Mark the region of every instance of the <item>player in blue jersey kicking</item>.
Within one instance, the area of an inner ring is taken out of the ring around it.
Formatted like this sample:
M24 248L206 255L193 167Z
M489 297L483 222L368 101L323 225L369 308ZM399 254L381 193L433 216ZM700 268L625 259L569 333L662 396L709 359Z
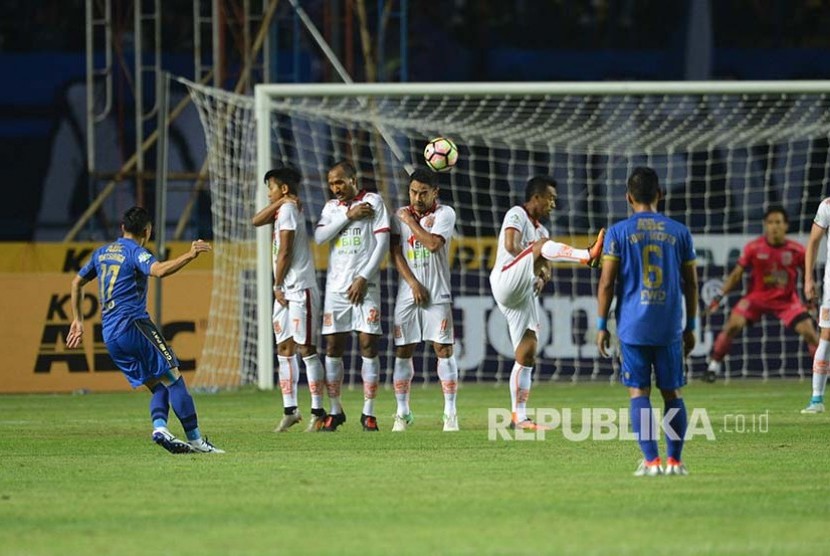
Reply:
M635 214L609 228L604 241L601 274L598 290L597 345L602 356L607 357L611 338L606 326L612 299L616 292L617 302L615 311L621 352L621 381L629 389L631 422L644 458L635 472L636 476L688 475L680 457L687 426L687 414L680 390L685 385L684 358L694 347L698 297L698 288L693 241L688 227L657 212L657 206L662 197L657 175L652 168L637 167L628 179L626 197ZM665 471L658 451L658 431L650 400L652 370L664 401L667 456ZM685 304L685 324L682 309Z
M113 360L134 388L144 384L151 392L150 410L153 428L152 440L172 453L224 453L205 439L200 431L194 402L178 369L178 359L163 337L159 328L152 322L146 309L147 276L166 277L178 271L203 253L211 250L211 245L201 240L192 242L190 251L172 260L160 262L144 247L150 238L152 226L148 212L142 207L133 207L124 214L121 226L123 237L96 250L71 283L71 304L73 319L67 339L67 347L74 348L80 347L84 333L82 305L84 285L97 277L99 286L99 302L102 309L103 339ZM170 404L183 427L188 441L179 440L166 428Z

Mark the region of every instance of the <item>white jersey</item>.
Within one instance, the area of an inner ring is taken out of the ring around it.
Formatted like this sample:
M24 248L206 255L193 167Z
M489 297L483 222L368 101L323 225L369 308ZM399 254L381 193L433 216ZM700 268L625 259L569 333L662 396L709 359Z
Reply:
M291 259L283 282L284 290L287 296L295 295L308 288L316 289L317 285L313 257L304 220L300 217L301 213L296 203L288 202L280 207L275 216L272 247L272 269L276 279L277 260L280 249L280 231L290 230L295 232Z
M317 228L333 225L340 225L337 235L329 242L330 246L326 287L326 292L345 292L370 259L377 245L376 234L390 232L388 212L382 199L378 194L362 190L348 204L335 200L330 200L324 205ZM374 210L374 218L349 221L346 214L350 207L357 203L369 203ZM376 270L371 276L366 276L370 286L379 287L379 274Z
M830 228L830 198L825 198L819 205L816 215L813 222L825 230L825 236ZM825 248L827 251L827 260L830 261L830 242L826 242ZM830 270L830 263L825 268L825 275L827 275Z
M830 264L826 264L825 268L821 292L822 298L818 322L820 328L830 328ZM816 215L813 222L825 230L825 236L826 240L830 229L830 198L825 198L819 205ZM827 251L827 260L830 261L830 239L824 243Z
M530 217L526 209L522 206L518 205L511 208L506 214L501 227L498 239L496 264L494 270L503 268L513 262L516 257L505 248L505 241L506 231L511 228L517 230L521 237L521 246L523 250L530 246L540 239L548 238L550 235L547 229L536 220Z
M449 245L454 232L456 217L455 211L449 206L438 204L434 210L428 212L420 217L419 223L426 232L444 238L444 245L438 250L432 253L417 240L408 225L400 221L396 214L391 220L392 226L392 235L399 235L403 255L415 277L426 289L430 295L430 302L435 304L452 302L449 261ZM397 303L414 301L411 288L404 280L400 280L397 298ZM398 210L410 210L408 206Z

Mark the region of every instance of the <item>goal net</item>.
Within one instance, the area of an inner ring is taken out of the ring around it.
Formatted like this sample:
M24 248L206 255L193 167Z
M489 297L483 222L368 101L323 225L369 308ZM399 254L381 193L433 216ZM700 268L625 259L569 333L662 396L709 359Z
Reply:
M439 135L453 138L461 154L455 169L440 176L441 200L457 211L457 234L450 247L458 366L465 380L502 380L509 375L513 359L506 325L490 294L488 276L495 259L496 239L505 211L523 201L525 183L536 174L552 175L558 182L558 205L547 225L554 237L578 247L586 246L598 229L628 217L624 181L636 165L655 167L666 192L662 211L690 227L696 242L703 308L735 263L745 243L761 234L763 213L770 205L782 204L789 213L791 238L805 242L819 201L830 193L830 82L760 82L686 83L580 83L321 85L259 85L256 99L189 84L206 132L210 167L216 266L208 336L196 379L201 383L220 386L256 382L268 388L273 380L269 231L254 232L249 219L266 202L260 176L276 162L291 163L303 172L303 207L311 229L328 197L326 174L332 164L345 158L354 162L361 186L381 193L391 211L408 202L406 171L421 163L426 140ZM617 363L599 358L594 342L595 295L598 271L560 264L541 298L537 380L611 380ZM773 317L767 317L737 336L724 366L727 377L805 376L812 365L805 345ZM720 312L700 320L698 343L689 361L692 374L702 374L715 337L741 292L734 292ZM382 366L389 375L394 347L390 338L397 275L389 265L382 270L383 310ZM424 382L435 380L432 350L424 350L415 371ZM354 343L346 362L351 382L359 381L359 359ZM325 281L326 248L315 248L321 292Z

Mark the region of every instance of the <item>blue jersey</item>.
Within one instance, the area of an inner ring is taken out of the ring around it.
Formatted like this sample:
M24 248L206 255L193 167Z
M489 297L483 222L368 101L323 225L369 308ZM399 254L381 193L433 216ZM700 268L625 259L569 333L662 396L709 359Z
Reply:
M150 319L146 306L147 300L147 278L150 273L150 268L156 260L152 254L133 240L121 237L115 242L99 248L94 252L90 261L78 272L84 279L91 280L97 277L99 286L99 302L102 308L103 339L106 342L119 336L138 319Z
M636 213L629 218L614 225L607 231L603 247L603 258L618 259L620 264L616 287L617 304L616 308L617 332L620 342L637 345L665 346L678 341L682 336L684 324L682 320L684 301L681 268L683 264L693 264L696 256L691 235L687 227L661 214L647 212Z

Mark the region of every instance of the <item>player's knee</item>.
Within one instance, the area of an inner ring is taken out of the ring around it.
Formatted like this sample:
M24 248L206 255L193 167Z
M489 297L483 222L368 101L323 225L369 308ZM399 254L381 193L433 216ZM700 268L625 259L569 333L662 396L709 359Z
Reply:
M287 340L278 344L278 355L285 357L289 357L295 354L295 343L291 340Z
M317 348L313 345L297 345L297 351L301 357L308 357L317 353Z
M661 394L664 400L665 401L669 401L681 398L682 394L680 389L661 389Z
M396 347L395 353L395 357L403 359L408 359L413 357L415 348L415 344L409 344L405 345Z
M434 350L437 357L442 358L450 358L453 354L453 344L443 344L433 343Z

